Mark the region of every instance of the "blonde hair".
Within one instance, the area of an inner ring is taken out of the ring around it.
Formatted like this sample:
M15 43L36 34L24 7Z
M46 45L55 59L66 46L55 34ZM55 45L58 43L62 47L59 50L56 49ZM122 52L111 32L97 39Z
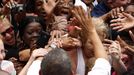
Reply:
M108 25L102 20L104 19L98 18L93 17L92 20L92 22L95 26L97 32L101 40L101 41L109 36L108 33Z

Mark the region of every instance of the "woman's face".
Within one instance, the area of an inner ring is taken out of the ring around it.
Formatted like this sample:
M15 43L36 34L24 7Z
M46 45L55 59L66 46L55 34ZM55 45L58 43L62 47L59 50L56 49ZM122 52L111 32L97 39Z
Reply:
M40 35L40 33L42 29L41 24L37 22L31 22L33 23L29 23L26 27L24 31L24 34L22 38L27 45L30 46L30 45L33 40L37 40Z

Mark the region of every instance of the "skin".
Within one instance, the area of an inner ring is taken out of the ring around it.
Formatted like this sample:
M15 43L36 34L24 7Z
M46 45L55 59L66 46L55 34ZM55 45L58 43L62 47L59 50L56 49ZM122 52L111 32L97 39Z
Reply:
M114 30L121 31L132 28L134 27L133 23L134 25L134 18L131 14L125 13L124 12L120 14L124 16L124 18L119 18L111 20L111 22L110 26L114 28L111 28Z
M24 32L23 38L24 42L28 45L30 45L32 40L37 40L37 38L38 38L40 34L39 34L42 29L41 25L39 24L41 23L33 22L29 24L28 24L25 29Z
M50 51L48 49L38 48L40 49L35 49L32 53L30 58L27 63L18 75L27 75L28 68L30 67L33 62L33 61L38 60L42 60L44 55L45 55L49 52L46 51ZM39 57L38 58L38 59L35 58Z
M134 10L134 5L130 5L126 8L125 12L132 15L133 16L134 16L134 12L133 8Z
M2 40L0 38L0 63L1 65L1 61L4 59L5 55L4 46Z
M131 2L131 0L105 0L106 3L108 7L112 9L118 7L125 5Z
M3 35L1 35L2 39L4 43L5 44L10 45L14 45L15 43L15 36L14 29L12 32L6 33L5 32L5 36ZM2 22L0 26L1 30L0 28L0 33L2 33L6 31L6 30L12 26L9 21L5 18L6 19L2 19L4 20L0 22Z
M52 13L54 9L59 2L59 0L55 1L57 0L36 0L35 5L36 8L35 9L36 13L40 16L42 16L46 19L51 17L52 15Z

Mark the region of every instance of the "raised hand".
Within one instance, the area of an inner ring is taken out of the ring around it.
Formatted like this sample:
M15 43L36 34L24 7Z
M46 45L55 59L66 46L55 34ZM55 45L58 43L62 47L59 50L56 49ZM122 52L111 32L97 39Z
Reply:
M134 17L131 15L123 12L122 15L125 17L123 18L119 18L111 20L111 25L109 26L113 27L113 30L121 31L132 28L133 26L134 28Z
M49 1L43 0L44 4L44 8L47 14L51 14L56 6L59 2L61 0L47 0Z
M129 32L130 36L134 43L134 35L132 31L130 29Z
M17 2L13 0L9 0L4 6L3 4L3 8L1 10L2 14L5 15L9 14L11 9L15 7L16 7L17 3Z
M119 61L121 56L121 49L120 45L118 41L114 41L106 39L105 38L105 42L109 43L108 45L107 43L108 49L108 54L111 55L113 61L114 60Z
M133 46L132 48L130 45L129 45L123 40L118 36L117 39L119 42L122 48L125 48L121 50L123 51L122 52L128 53L129 54L133 54L134 52Z
M110 14L112 18L118 18L120 16L118 14L124 11L124 8L122 7L118 7L113 9L108 13Z
M50 33L51 36L48 43L49 45L50 46L54 48L58 47L58 48L62 47L61 37L64 33L64 31L60 30L55 30L51 31L51 35Z
M82 29L83 30L87 31L86 32L86 33L91 31L94 30L95 30L95 26L92 24L92 20L90 15L88 16L86 15L84 10L83 10L81 6L77 6L73 8L75 9L72 10L72 12L80 24L80 26Z

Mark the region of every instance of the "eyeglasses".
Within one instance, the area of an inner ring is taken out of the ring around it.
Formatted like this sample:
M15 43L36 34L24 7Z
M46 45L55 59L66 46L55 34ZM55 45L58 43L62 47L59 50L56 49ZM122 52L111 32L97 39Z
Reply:
M1 53L7 53L8 51L9 50L3 49L2 48Z
M5 31L1 33L1 35L6 36L6 33L10 33L14 31L12 30L14 30L12 26Z

